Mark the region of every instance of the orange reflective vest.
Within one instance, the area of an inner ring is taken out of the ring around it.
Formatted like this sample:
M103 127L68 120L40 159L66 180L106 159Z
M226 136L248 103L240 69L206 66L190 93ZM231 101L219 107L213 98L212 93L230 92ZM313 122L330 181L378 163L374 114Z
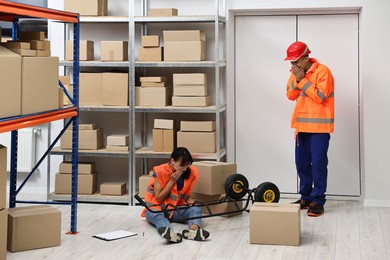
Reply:
M291 123L291 127L296 129L296 133L300 132L317 133L330 133L334 131L334 80L331 72L325 65L321 64L315 58L310 58L310 60L313 64L305 76L298 84L293 73L292 72L287 83L287 97L291 100L297 100L293 113Z
M151 206L157 204L161 204L165 205L170 204L174 206L184 205L189 197L191 192L193 188L196 184L198 180L198 169L194 166L189 166L190 171L189 178L184 179L184 185L180 191L177 190L177 184L175 184L170 192L167 196L163 201L157 201L154 192L154 183L156 178L162 188L164 188L167 184L170 179L170 175L174 173L168 163L167 163L154 167L153 170L156 174L156 177L154 177L150 180L148 185L146 194L144 199L148 206L155 210L161 210L161 206ZM141 214L141 216L145 216L146 209L144 209ZM170 216L171 218L174 212L170 210ZM166 209L172 208L171 206Z

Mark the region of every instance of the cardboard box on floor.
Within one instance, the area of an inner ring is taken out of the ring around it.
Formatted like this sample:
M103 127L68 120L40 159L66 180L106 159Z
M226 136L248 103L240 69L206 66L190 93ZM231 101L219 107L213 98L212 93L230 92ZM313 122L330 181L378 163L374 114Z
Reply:
M93 162L79 162L78 165L78 174L91 174L95 172L95 163ZM71 174L72 172L72 163L70 162L61 162L59 166L59 172L63 174Z
M225 182L227 177L233 174L237 174L237 165L233 163L220 162L212 161L198 161L193 163L193 166L197 167L199 175L198 182L193 189L192 192L205 195L219 195L225 192L224 187Z
M100 185L100 194L103 195L107 195L120 196L126 193L126 183L122 182L105 182Z
M163 31L164 41L164 61L201 61L205 60L205 33L201 31L197 30L183 30L181 31Z
M61 244L61 211L48 205L38 205L40 206L19 207L8 209L8 240L7 247L10 252L16 252L47 247L58 246Z
M102 101L103 105L112 106L129 106L128 97L128 73L103 73L103 82L102 97Z
M135 100L136 106L142 106L153 107L166 106L170 104L168 96L169 96L169 93L168 88L164 87L135 87Z
M156 152L172 152L176 145L175 131L171 129L153 129L153 134L152 132L153 139L153 143L152 150Z
M1 229L0 236L0 260L6 260L7 248L7 232L8 224L7 226L8 220L8 209L0 209L0 231Z
M153 177L150 175L141 175L139 178L139 190L138 195L142 198L144 198L146 193L149 182Z
M96 187L97 177L96 173L92 173L94 174L82 174L78 175L78 194L85 194L90 195L96 192ZM67 174L57 173L55 176L55 193L58 194L71 194L71 180L72 176L71 174Z
M102 127L94 130L80 130L79 133L79 150L97 150L103 148L103 131ZM72 131L67 129L61 138L60 143L61 149L72 149Z
M1 145L0 146L0 210L6 207L6 203L7 179L7 149L5 146Z
M66 11L78 13L82 16L106 16L108 13L108 0L81 0L83 1L75 0L64 0L64 10Z
M301 233L300 225L300 206L297 204L269 203L254 202L250 210L250 244L257 244L283 245L292 246L299 246L300 242L300 231Z
M21 68L22 58L18 55L4 47L0 46L0 107L0 118L2 118L21 115Z
M82 40L81 42L80 40L79 55L79 60L82 61L90 61L94 60L94 43L95 42L91 41ZM73 42L72 40L68 40L67 42L66 40L66 47L65 60L72 61L73 61Z
M180 130L183 131L204 132L208 132L215 131L216 129L216 121L181 121L180 124Z
M227 202L223 202L219 204L211 205L208 206L211 211L212 214L217 214L234 211L241 210L243 207L243 201L241 200L235 201L237 200L230 200L232 201L227 200ZM191 193L191 196L195 201L202 202L218 201L222 198L226 196L225 194L219 195L207 195L195 193ZM223 217L230 217L242 214L242 211L238 212L224 215L220 215ZM210 213L207 208L206 206L202 207L202 213L205 214L210 214Z
M79 106L96 106L103 105L103 73L79 73Z
M215 131L213 132L186 132L178 131L177 134L177 146L180 147L185 147L192 153L214 153L216 150L216 136Z
M127 61L128 59L128 42L126 41L101 41L101 61Z

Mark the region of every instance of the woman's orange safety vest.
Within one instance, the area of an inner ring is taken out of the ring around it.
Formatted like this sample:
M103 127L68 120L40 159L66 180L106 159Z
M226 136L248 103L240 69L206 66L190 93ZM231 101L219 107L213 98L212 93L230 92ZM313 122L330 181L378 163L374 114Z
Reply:
M161 204L165 205L170 204L174 206L184 205L189 197L191 192L193 188L196 184L198 180L198 169L194 166L189 166L190 171L189 178L184 179L184 185L180 191L177 190L177 184L174 185L171 191L163 201L157 201L154 192L154 183L157 177L157 180L163 189L165 187L170 179L170 175L174 173L168 163L153 167L153 170L156 174L156 178L155 177L152 178L149 182L146 193L144 199L148 206L155 210L161 210L161 206L151 206L157 204ZM141 216L145 216L146 209L144 209L141 214ZM171 218L174 212L170 210L170 216ZM166 209L172 208L171 206Z
M287 97L291 100L297 100L293 113L291 123L291 127L296 129L296 133L300 132L317 133L330 133L334 131L334 80L331 72L325 65L321 64L314 58L310 58L310 60L313 64L302 80L298 83L293 73L292 72L287 83Z

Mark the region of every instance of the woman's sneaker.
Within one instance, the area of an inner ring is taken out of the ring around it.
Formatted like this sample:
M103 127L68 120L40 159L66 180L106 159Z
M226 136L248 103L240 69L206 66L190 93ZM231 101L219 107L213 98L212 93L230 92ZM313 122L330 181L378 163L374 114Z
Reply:
M175 233L171 228L167 227L160 227L158 230L159 234L164 238L170 242L174 243L178 243L182 242L182 235L179 233Z
M195 230L184 230L182 231L182 235L184 239L200 241L204 241L205 240L209 237L210 233L207 231L203 229L199 229Z
M307 215L313 217L317 217L322 215L323 213L324 215L324 207L323 205L319 205L314 202L313 201L310 205L310 207L307 212Z

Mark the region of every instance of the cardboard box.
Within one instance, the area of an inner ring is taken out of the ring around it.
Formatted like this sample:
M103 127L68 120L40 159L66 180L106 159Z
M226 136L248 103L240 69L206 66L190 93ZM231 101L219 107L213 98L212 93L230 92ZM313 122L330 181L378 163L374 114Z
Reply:
M9 49L12 51L18 54L23 57L36 57L37 55L37 50L33 50L21 49Z
M172 152L176 145L175 131L174 130L160 129L153 129L153 134L152 132L153 138L153 148L152 146L153 151L158 152Z
M78 194L88 194L90 195L96 192L96 181L97 177L96 173L92 173L94 174L86 174L78 175ZM71 174L67 174L57 173L55 176L55 193L58 194L71 194L71 180L72 176Z
M59 57L22 57L22 89L21 93L22 99L21 107L23 115L45 111L57 109L59 108L59 90L58 85L59 61Z
M32 41L30 40L44 41L45 39L45 33L42 31L37 31L39 32L33 31L19 31L18 36L18 40L21 41Z
M148 11L148 16L177 16L178 14L178 9L172 8L150 8Z
M215 132L184 132L180 131L178 132L177 133L177 146L180 147L185 147L192 153L214 153L216 150L216 136Z
M57 246L61 245L61 211L53 207L46 205L37 205L39 206L20 207L8 209L8 243L7 247L10 252L15 252L48 247Z
M141 82L141 87L166 87L166 82Z
M255 202L250 209L250 244L267 244L276 245L299 246L300 242L300 205L296 204L268 203Z
M163 61L163 48L161 47L140 47L138 50L138 61Z
M0 231L1 229L0 236L0 260L6 260L7 250L7 232L8 224L7 226L8 220L8 209L0 209Z
M205 60L205 33L201 31L197 30L182 30L180 31L163 31L164 39L164 61L201 61Z
M129 146L111 146L107 145L106 148L107 151L129 151Z
M227 177L233 174L237 174L237 165L233 163L220 162L212 161L199 161L192 164L197 167L199 173L199 177L198 182L193 189L192 192L200 194L209 195L216 195L221 194L225 192L224 187L225 182Z
M36 50L36 57L50 57L51 55L51 51L49 50Z
M141 175L139 178L139 189L138 195L142 198L144 198L147 191L147 189L149 182L153 177L150 175Z
M1 145L0 146L0 210L6 207L7 183L7 149L5 146Z
M156 76L152 77L140 77L140 82L166 82L167 80L167 78L165 77L161 77Z
M176 85L173 87L174 95L175 96L207 96L208 94L207 87L203 85Z
M97 150L103 147L103 131L102 127L94 130L83 130L79 131L79 150ZM61 145L61 149L72 149L72 131L70 130L66 130L62 137L60 141Z
M79 162L78 165L78 174L93 174L95 171L95 163L93 162ZM70 162L61 162L59 166L59 172L62 174L71 174L72 172L72 163Z
M115 135L111 135L107 136L107 146L128 146L129 142L129 136L127 135L123 135L113 134Z
M59 76L59 80L61 81L63 85L67 85L69 86L71 82L71 80L70 76Z
M128 82L128 73L103 73L103 92L102 97L103 101L103 105L112 106L129 106L128 97L128 93L129 89Z
M127 61L128 59L128 42L126 41L101 41L101 61Z
M21 115L21 64L22 58L18 55L4 47L0 46L0 107L0 118Z
M82 16L106 16L108 13L108 0L83 0L81 1L77 0L64 0L64 10L66 11L78 13Z
M126 183L122 182L105 182L107 183L102 183L100 186L100 194L103 195L111 195L120 196L126 193Z
M211 205L208 206L212 213L213 214L219 214L221 213L234 211L241 210L243 207L243 201L241 200L238 201L232 200L231 201L227 200L226 202L223 202L219 204ZM202 202L219 201L226 196L225 194L219 195L207 195L195 193L191 193L191 196L195 201ZM220 215L220 216L225 217L230 217L242 214L242 210L241 212L238 212L224 215ZM202 207L202 213L205 214L209 215L210 213L207 208L208 207Z
M96 106L103 105L103 73L79 73L79 106Z
M30 42L25 42L9 41L10 42L0 43L0 45L8 49L21 49L30 50L31 45Z
M168 119L154 119L154 128L157 129L174 129L174 120Z
M91 123L89 124L79 124L79 130L93 130L98 128L98 124L96 123Z
M207 74L201 73L179 73L181 74L176 73L174 74L173 75L173 82L174 86L179 85L202 85L207 86Z
M94 42L92 41L81 40L80 42L79 51L79 60L82 61L90 61L94 60ZM73 61L73 40L70 40L66 41L66 47L65 60Z
M135 105L138 106L157 107L162 106L166 106L170 104L168 97L168 88L164 87L135 87Z
M195 107L202 107L209 106L211 103L211 96L200 97L180 96L173 96L172 99L172 106Z
M32 40L28 43L30 43L30 49L35 50L50 50L51 48L51 46L50 41L46 40L42 41L34 40Z
M214 121L181 121L180 125L180 129L181 131L206 132L211 132L216 130L216 122Z
M141 42L141 46L144 47L160 47L160 40L158 35L149 35L145 36L142 36Z

